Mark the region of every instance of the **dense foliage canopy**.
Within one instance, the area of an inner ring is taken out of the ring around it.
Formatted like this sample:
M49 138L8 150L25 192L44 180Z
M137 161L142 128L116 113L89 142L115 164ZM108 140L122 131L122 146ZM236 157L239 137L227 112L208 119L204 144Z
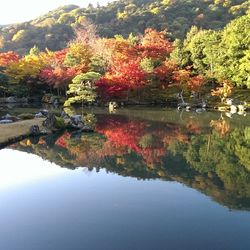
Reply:
M47 92L55 92L59 95L68 94L71 101L65 104L81 101L85 102L83 95L88 101L100 100L104 101L117 99L124 100L166 100L168 87L175 87L175 95L179 92L184 103L182 92L190 94L196 93L200 97L211 90L214 95L225 99L231 94L233 86L250 88L250 22L249 1L214 1L210 0L204 1L191 0L187 1L171 0L167 1L135 0L114 1L105 7L94 8L90 5L87 9L81 9L76 6L66 6L25 24L3 27L1 31L1 39L2 50L11 49L10 51L0 53L0 81L1 95L9 95L19 93L19 95L32 95ZM83 82L77 80L89 74L95 74L99 77ZM230 86L230 90L225 94L226 86ZM19 85L21 91L16 91ZM215 84L222 84L221 88Z
M87 29L77 29L76 38L69 43L68 47L62 50L54 52L47 49L45 52L41 51L36 47L33 47L27 55L20 57L14 52L0 53L0 64L3 68L3 74L9 78L9 86L15 85L21 88L26 87L28 91L27 95L33 96L34 94L48 92L57 92L58 95L68 94L68 101L64 104L67 106L73 103L78 102L86 103L95 101L95 99L104 101L117 99L129 100L129 98L140 100L148 96L148 99L158 99L160 95L164 95L166 88L174 86L180 91L182 90L200 92L205 82L204 76L192 72L190 68L182 68L174 61L169 57L173 49L173 43L168 40L165 32L159 32L153 29L146 29L143 36L136 36L130 35L127 39L120 35L113 38L102 38L96 35L95 26L88 23ZM0 84L6 86L6 81Z

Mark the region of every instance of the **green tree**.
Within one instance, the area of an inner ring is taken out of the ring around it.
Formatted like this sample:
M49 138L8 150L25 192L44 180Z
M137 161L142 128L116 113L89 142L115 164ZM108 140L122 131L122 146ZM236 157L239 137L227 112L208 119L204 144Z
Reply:
M4 67L0 67L0 96L6 96L8 94L9 90L8 82L9 80L8 78L3 72L5 68Z
M221 50L219 45L221 41L221 33L216 31L209 30L205 32L204 33L204 44L205 46L203 50L204 57L203 61L206 66L206 71L203 73L206 73L207 76L212 77L219 76L220 72L218 66L220 65L220 61L219 60L221 56Z
M239 71L238 71L236 76L234 76L234 78L237 83L241 83L247 86L247 88L250 88L250 49L246 51L245 50L245 55L239 62Z
M220 46L222 52L220 60L221 70L225 76L233 82L238 86L245 86L250 87L248 78L249 76L249 63L250 63L249 59L250 37L249 33L250 27L250 14L243 16L236 19L227 25L222 34L222 40ZM244 76L245 72L247 74Z
M90 58L90 62L89 66L91 71L99 73L102 75L106 72L108 65L108 63L106 59L99 55L95 55Z
M190 56L188 52L184 50L183 43L180 39L176 39L173 44L174 49L170 55L170 58L180 66L183 67L189 64Z
M140 63L141 68L147 73L152 73L154 69L155 65L154 67L154 61L150 58L143 58L141 62Z
M82 103L82 105L85 103L90 103L94 102L97 96L95 89L96 89L95 84L96 81L100 79L101 75L99 73L93 72L89 72L87 73L83 73L79 75L78 75L73 79L71 84L69 84L69 89L67 93L70 97L68 98L64 104L64 106L69 106L74 103Z

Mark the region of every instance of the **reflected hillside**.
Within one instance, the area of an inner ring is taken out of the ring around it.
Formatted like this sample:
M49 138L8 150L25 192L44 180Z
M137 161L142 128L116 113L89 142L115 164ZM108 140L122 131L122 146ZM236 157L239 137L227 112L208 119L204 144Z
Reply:
M149 115L147 120L147 112L140 116L129 114L100 114L96 115L95 133L89 134L67 131L62 134L37 138L28 139L12 146L12 148L38 155L59 165L71 169L86 167L90 171L97 171L101 169L124 176L136 177L138 179L160 179L164 181L176 181L196 189L209 196L217 202L231 209L237 209L250 210L250 127L245 125L238 126L237 119L230 119L219 114L208 113L199 116L192 114L185 118L175 112L171 117L168 111L169 120L158 115L156 119ZM248 117L242 117L242 124L249 124Z

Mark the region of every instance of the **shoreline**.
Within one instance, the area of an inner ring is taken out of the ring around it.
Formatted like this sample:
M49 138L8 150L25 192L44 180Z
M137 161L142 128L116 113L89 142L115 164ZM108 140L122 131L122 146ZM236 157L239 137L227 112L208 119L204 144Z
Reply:
M0 137L0 149L4 148L9 145L13 143L17 142L31 136L30 127L33 125L38 125L40 129L44 126L42 126L42 122L44 121L44 118L37 118L35 119L25 120L12 123L8 124L0 124L0 132L1 130Z

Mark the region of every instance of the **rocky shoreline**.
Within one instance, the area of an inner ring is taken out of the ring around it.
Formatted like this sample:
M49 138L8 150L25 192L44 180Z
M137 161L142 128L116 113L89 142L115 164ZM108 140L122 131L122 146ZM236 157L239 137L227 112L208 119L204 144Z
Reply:
M0 149L31 136L39 136L47 134L51 134L60 131L68 129L69 130L78 130L84 132L93 132L93 129L85 124L83 120L81 115L77 115L69 116L64 112L59 116L47 110L42 110L35 115L29 114L24 114L17 116L12 116L8 114L0 118Z
M56 114L47 110L41 110L35 114L26 113L15 116L8 114L0 117L0 149L30 136L39 136L44 134L53 133L61 130L70 129L79 130L83 132L93 132L93 129L85 124L81 115L68 116L64 111L60 114ZM199 113L212 110L216 110L220 112L225 112L228 116L236 113L240 115L246 115L250 108L249 103L233 103L233 100L228 98L228 103L210 106L205 102L196 104L192 103L179 103L171 101L167 105L162 103L151 102L150 106L157 106L161 104L161 106L177 107L178 110L191 111ZM0 98L0 104L9 103L28 103L28 99L26 98L6 97L8 98ZM117 107L131 106L127 103L122 103L110 102L104 106L108 107L109 113L114 113ZM42 101L46 103L55 104L55 100L59 101L52 95L46 95ZM133 103L134 106L149 106L148 102L141 102L139 103Z
M39 118L38 119L34 119L28 120L19 121L7 124L0 124L0 132L1 130L0 137L0 149L5 147L11 144L24 139L32 135L31 127L34 126L43 127L42 124L44 120L45 119Z

